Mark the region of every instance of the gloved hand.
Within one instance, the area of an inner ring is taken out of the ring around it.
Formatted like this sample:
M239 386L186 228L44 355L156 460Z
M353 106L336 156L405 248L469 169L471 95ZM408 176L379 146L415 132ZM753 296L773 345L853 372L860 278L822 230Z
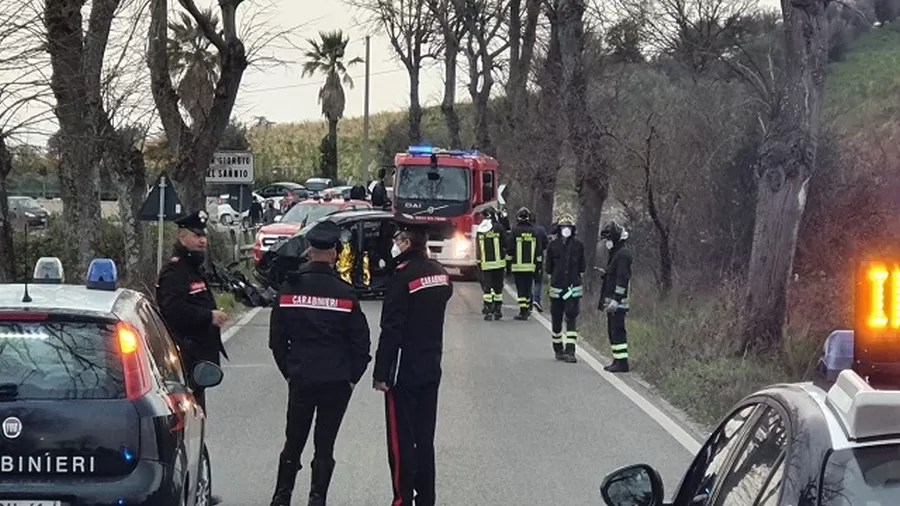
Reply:
M608 313L612 313L616 311L619 307L619 305L617 301L610 299L607 305L605 306L604 311Z

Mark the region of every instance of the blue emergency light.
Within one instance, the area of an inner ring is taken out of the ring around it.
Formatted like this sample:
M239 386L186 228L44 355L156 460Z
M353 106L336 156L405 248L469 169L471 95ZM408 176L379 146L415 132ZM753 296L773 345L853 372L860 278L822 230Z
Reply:
M834 381L839 373L844 370L852 369L854 357L854 331L850 330L836 330L829 335L826 340L824 346L824 352L818 363L818 370L823 373L828 381Z
M86 285L88 289L105 290L116 290L117 278L117 269L113 260L108 258L98 258L91 261L88 268Z
M32 278L32 282L36 284L60 284L64 282L64 272L62 263L60 259L56 257L41 257L36 262Z
M422 145L420 146L409 146L408 153L412 155L430 155L435 152L433 146Z

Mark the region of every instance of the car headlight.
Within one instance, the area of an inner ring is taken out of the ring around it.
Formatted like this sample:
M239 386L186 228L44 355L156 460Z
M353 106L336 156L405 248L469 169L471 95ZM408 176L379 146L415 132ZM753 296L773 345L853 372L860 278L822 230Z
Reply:
M456 238L455 245L455 256L460 257L466 256L468 254L471 247L471 242L466 238L460 236Z

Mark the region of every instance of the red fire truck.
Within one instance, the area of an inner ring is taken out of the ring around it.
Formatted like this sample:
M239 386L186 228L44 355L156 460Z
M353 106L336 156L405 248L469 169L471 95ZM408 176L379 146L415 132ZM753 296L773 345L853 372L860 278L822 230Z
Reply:
M471 278L476 273L475 228L482 220L482 211L489 206L496 206L502 202L502 185L498 186L498 163L496 159L476 151L446 150L429 146L411 146L406 153L398 153L395 157L395 169L393 179L393 211L411 216L415 219L449 226L435 227L428 244L431 257L448 267L459 269L462 275Z

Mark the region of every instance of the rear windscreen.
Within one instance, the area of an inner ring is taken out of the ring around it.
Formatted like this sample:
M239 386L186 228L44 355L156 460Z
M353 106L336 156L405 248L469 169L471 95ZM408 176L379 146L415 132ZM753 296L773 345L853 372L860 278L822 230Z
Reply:
M0 321L0 402L18 400L105 399L121 398L125 394L123 369L114 340L114 326L100 323L36 322L22 322Z

